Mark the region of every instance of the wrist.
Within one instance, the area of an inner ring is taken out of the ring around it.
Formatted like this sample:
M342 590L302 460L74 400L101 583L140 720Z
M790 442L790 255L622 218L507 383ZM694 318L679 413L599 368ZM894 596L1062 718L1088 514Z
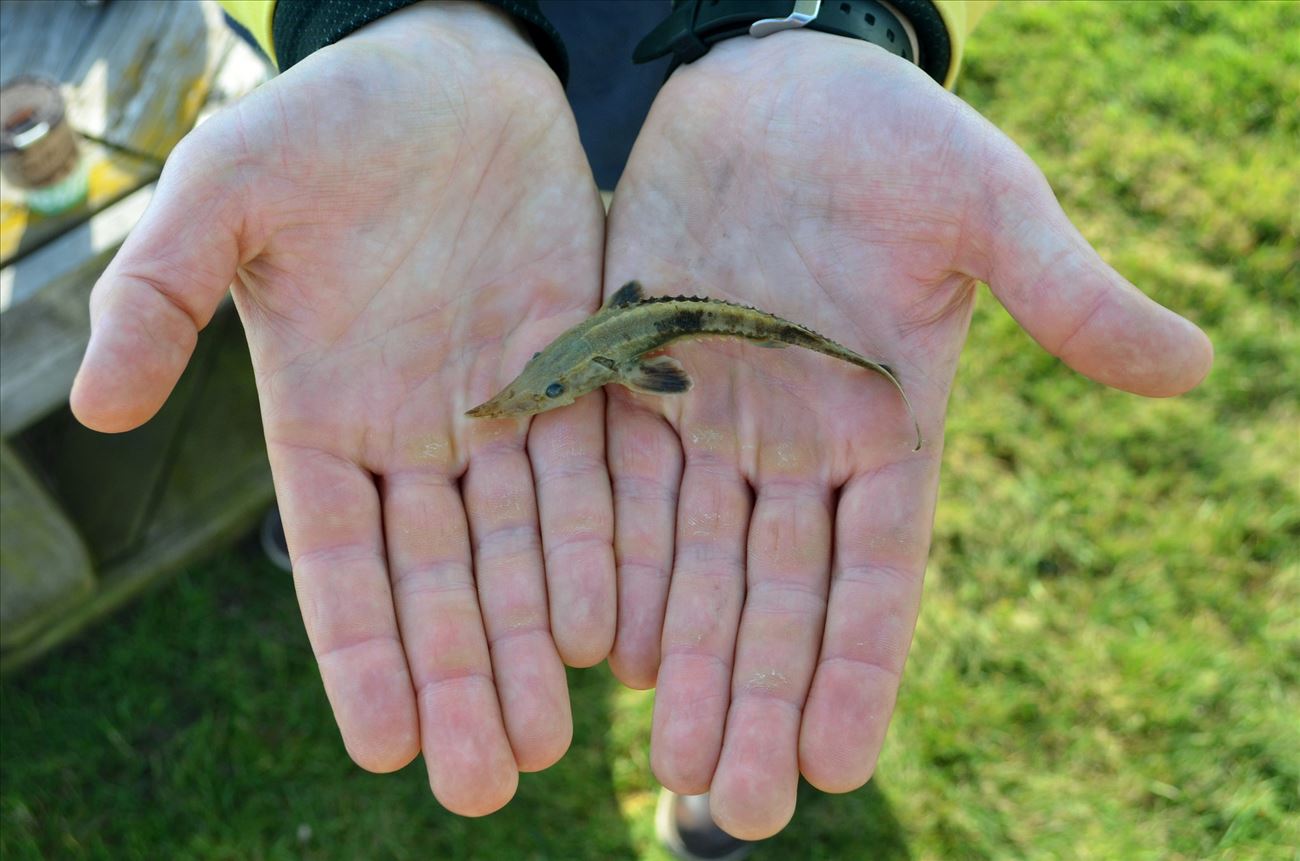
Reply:
M567 76L567 56L558 33L538 9L536 0L421 0L359 0L353 3L320 3L316 0L278 0L274 22L276 51L282 72L321 47L357 39L375 39L400 45L418 41L432 33L475 49L478 53L540 57L564 83Z
M520 25L508 14L496 6L477 0L448 0L442 3L426 0L408 5L362 26L342 39L352 43L360 39L427 53L429 40L439 40L444 46L449 42L465 52L475 51L482 54L534 58L541 57L531 40Z
M910 65L867 42L810 30L793 30L776 38L735 38L716 43L707 54L695 61L677 66L663 88L688 87L692 90L722 88L733 93L732 98L744 99L743 93L761 89L802 90L805 84L833 89L832 82L838 80L841 73L851 73L861 69L871 69L878 75L884 68Z
M943 25L931 0L731 0L724 2L697 0L674 0L672 12L643 39L635 51L634 61L640 63L671 54L670 73L682 64L690 64L707 55L714 46L736 42L752 46L774 37L787 38L786 33L817 32L871 45L921 68L942 83L949 62L950 48Z

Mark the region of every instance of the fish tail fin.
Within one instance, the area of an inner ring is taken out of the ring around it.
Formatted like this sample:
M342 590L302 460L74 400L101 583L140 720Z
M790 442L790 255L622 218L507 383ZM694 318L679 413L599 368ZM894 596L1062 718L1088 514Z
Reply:
M913 451L919 451L923 443L922 433L917 415L900 381L891 367L882 363L872 362L871 366L891 381L898 391L913 422L916 435L916 444Z
M916 435L916 445L913 451L919 451L923 444L923 436L917 415L895 371L891 366L868 359L840 344L810 331L807 340L800 345L879 373L887 378L897 389L913 422Z

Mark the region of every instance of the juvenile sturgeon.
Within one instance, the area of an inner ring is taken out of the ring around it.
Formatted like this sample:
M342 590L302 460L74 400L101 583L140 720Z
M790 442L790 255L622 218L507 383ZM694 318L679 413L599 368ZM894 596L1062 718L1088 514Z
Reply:
M693 382L680 363L668 355L646 356L676 341L689 338L736 337L771 347L800 346L884 375L898 390L913 420L919 451L922 441L919 422L898 378L889 366L869 359L801 325L754 308L701 297L645 297L640 283L631 281L615 292L597 313L563 333L531 359L520 374L496 396L465 413L472 418L494 418L530 415L571 404L578 398L609 383L617 383L637 392L659 395L679 394L691 390Z

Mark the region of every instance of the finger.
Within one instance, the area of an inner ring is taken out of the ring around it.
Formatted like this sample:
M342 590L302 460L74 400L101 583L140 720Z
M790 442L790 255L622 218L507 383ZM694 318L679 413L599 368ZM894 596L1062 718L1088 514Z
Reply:
M872 774L892 711L919 607L937 485L938 455L905 460L851 480L842 490L837 507L830 595L819 657L803 715L799 743L800 768L807 780L822 791L845 792L863 785Z
M613 513L609 477L604 459L604 398L597 394L581 399L566 410L538 415L532 422L527 443L535 481L543 544L552 636L564 663L585 668L606 659L615 636L616 602L613 545Z
M677 436L661 417L613 398L608 406L609 470L613 486L618 590L617 632L609 663L614 675L631 688L644 689L654 687L659 667L661 638L673 562L675 517L682 470L682 453Z
M830 490L802 480L772 481L760 487L749 529L746 596L739 629L723 748L710 791L711 811L716 822L730 834L745 839L759 840L779 832L793 816L799 775L798 748L801 715L818 654L826 608L831 542Z
M463 492L471 536L477 589L504 721L516 762L520 771L536 771L555 763L568 747L572 730L565 673L549 631L546 592L531 469L523 449L522 434L503 423L492 423L480 429L471 449L469 466L463 480Z
M1064 214L1042 174L1018 149L1001 170L992 172L987 195L989 217L985 221L990 252L982 277L1008 310L1041 345L1076 370L1104 384L1147 396L1172 396L1191 389L1207 375L1214 354L1208 338L1194 324L1148 298L1105 263Z
M324 686L349 755L362 767L377 772L394 771L411 761L420 748L414 695L394 613L381 532L379 499L369 472L328 452L268 441L268 447L297 593L306 629L320 669Z
M513 795L519 777L501 713L472 571L468 526L456 482L445 474L415 470L386 475L383 481L383 516L397 618L419 705L422 743L432 791L442 806L461 815L482 815L502 807Z
M688 453L681 489L677 522L675 558L662 639L662 656L653 718L651 756L653 772L666 787L681 794L698 794L708 790L719 755L728 704L736 631L744 595L745 540L752 502L749 487L728 457Z
M221 155L205 143L186 140L172 153L149 208L94 287L91 296L91 338L70 395L71 410L82 423L101 432L125 432L147 421L168 398L194 350L198 332L207 324L234 277L239 258L237 231L240 197L227 170L220 166Z

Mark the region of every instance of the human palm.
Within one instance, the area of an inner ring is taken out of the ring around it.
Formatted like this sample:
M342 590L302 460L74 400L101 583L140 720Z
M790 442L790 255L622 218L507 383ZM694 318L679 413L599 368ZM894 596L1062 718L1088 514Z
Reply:
M614 391L608 411L610 471L614 482L620 623L610 665L625 683L657 687L651 764L663 784L683 794L710 791L714 819L738 837L760 838L778 831L792 815L799 773L828 792L852 789L868 780L881 746L917 615L935 502L947 398L968 327L977 279L986 281L1032 335L1073 367L1104 382L1149 395L1171 394L1196 384L1208 366L1208 343L1189 324L1145 298L1103 263L1067 221L1031 161L978 115L911 66L870 45L815 33L789 33L763 40L733 39L672 76L656 100L614 196L608 231L606 290L638 277L651 293L700 294L750 304L800 322L895 370L918 413L926 444L913 452L913 427L894 386L878 375L796 348L777 352L721 340L673 348L697 383L688 397L655 399Z
M599 397L533 423L475 421L462 415L509 379L530 353L595 309L599 296L604 214L559 83L502 15L485 7L417 7L385 18L298 65L191 134L170 160L153 207L93 292L94 336L72 399L78 416L100 430L124 430L146 420L168 394L201 328L230 284L250 344L272 467L305 621L346 746L358 763L375 770L395 770L423 749L435 795L457 813L484 813L508 801L520 770L544 769L567 749L571 726L562 661L584 666L604 658L613 636L614 604L609 487L603 463L603 406Z

